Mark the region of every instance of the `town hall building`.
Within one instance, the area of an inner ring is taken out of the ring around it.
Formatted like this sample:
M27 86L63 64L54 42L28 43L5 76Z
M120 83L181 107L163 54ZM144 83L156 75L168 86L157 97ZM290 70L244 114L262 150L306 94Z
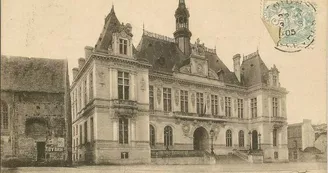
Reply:
M240 156L244 154L261 156L264 162L288 162L286 98L287 93L286 89L280 86L278 69L274 66L269 69L263 61L258 51L246 56L236 55L232 57L233 71L230 71L217 55L216 50L205 47L198 38L194 44L190 41L192 33L189 27L189 19L190 15L184 0L179 0L178 7L175 13L176 27L172 38L144 30L141 40L137 46L132 45L133 34L131 25L122 23L118 20L113 7L105 19L105 24L102 32L94 47L85 46L85 57L78 60L79 67L73 69L73 82L71 86L72 132L73 161L96 164L121 163L125 164L134 163L150 163L153 158L166 151L176 152L183 151L186 156L201 152L222 155L235 154Z

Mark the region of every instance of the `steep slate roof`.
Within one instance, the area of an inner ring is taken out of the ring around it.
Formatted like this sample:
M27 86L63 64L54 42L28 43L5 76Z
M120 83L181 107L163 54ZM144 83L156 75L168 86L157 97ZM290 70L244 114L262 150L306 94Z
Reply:
M255 85L261 83L267 83L268 77L268 71L269 71L266 65L265 65L258 52L255 52L245 57L241 65L241 80L243 85L248 87L249 86Z
M222 70L224 73L224 77L223 75L224 81L224 82L232 84L236 84L236 85L240 84L237 78L234 73L235 72L231 72L227 67L216 54L208 52L205 52L205 56L208 60L208 64L210 69L214 70L216 73L220 70Z
M168 73L173 73L173 67L176 66L181 67L190 63L189 57L187 57L181 52L176 43L156 38L143 34L143 35L137 49L136 55L137 59L146 59L152 66L152 71L162 71ZM234 73L230 71L224 63L220 59L215 53L205 52L205 56L208 60L209 68L217 72L221 69L224 73L224 81L231 84L240 84Z
M172 70L174 66L179 64L186 60L187 58L181 51L174 42L159 39L145 35L143 35L139 44L137 48L137 51L135 55L139 60L142 59L146 59L152 66L152 70L157 71L162 71L168 73L172 73Z
M179 68L190 63L189 57L184 55L173 40L163 36L158 37L146 34L144 32L137 48L133 47L133 56L139 61L148 61L152 66L151 71L162 72L167 74L171 74L175 68ZM217 73L219 71L223 72L223 79L225 83L249 87L250 86L262 83L267 83L268 77L268 69L257 52L251 54L245 57L241 65L241 82L239 82L234 72L231 72L215 53L205 51L205 57L208 61L209 68ZM122 26L117 18L113 6L111 11L106 18L104 28L97 42L95 50L98 51L106 52L112 43L112 37L113 33L118 32L122 29Z
M38 58L16 57L11 56L11 57L1 55L1 90L27 91L32 92L32 91L41 92L45 92L56 93L65 91L65 78L64 76L66 71L65 68L65 60L51 59Z
M308 153L318 154L322 153L320 150L315 147L308 147L304 149L304 152L310 152Z
M120 27L120 23L117 17L116 16L114 9L114 7L113 6L110 12L105 19L105 23L104 28L99 38L95 47L96 50L99 51L107 51L109 46L112 44L112 34L119 31Z

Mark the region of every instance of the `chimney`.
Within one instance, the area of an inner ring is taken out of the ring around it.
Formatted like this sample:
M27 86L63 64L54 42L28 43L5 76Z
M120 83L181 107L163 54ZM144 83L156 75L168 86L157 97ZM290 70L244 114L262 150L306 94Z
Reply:
M75 79L78 74L79 70L78 68L74 68L72 69L73 77L73 81Z
M85 59L83 58L79 58L78 61L78 66L79 70L81 70L85 63Z
M93 50L93 48L89 46L87 46L84 48L85 52L85 59L88 60Z
M239 54L237 54L233 56L233 62L234 68L234 72L239 82L241 82L241 74L240 69L241 71L240 66L241 66L240 63L241 55Z

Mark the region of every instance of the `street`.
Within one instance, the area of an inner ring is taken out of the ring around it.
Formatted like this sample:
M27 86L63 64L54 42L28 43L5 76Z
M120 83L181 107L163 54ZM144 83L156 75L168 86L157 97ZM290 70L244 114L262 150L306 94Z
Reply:
M302 173L307 171L309 173L322 173L326 172L327 167L326 163L306 163L283 163L279 164L275 163L257 164L227 164L205 165L139 165L117 166L84 166L68 168L57 167L53 168L45 167L28 167L12 169L2 168L1 172L6 173L36 173L40 172L55 173L90 173L88 172L99 173L103 172L112 173L135 173L154 172L159 173L190 172L198 173L201 172L232 172L236 173L241 172L272 172L295 173Z

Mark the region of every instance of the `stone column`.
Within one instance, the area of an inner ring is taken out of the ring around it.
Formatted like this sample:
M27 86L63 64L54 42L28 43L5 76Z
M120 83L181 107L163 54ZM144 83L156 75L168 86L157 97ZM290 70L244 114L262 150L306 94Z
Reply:
M118 120L120 119L116 118L114 118L112 119L113 123L113 141L118 141L118 135L119 125Z

